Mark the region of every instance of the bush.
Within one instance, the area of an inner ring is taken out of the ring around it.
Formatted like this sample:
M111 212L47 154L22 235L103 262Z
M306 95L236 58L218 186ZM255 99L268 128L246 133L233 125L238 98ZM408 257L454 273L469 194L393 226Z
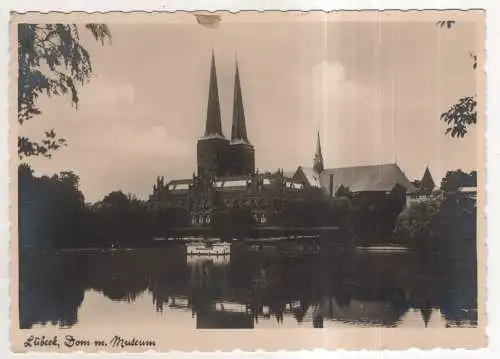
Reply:
M433 199L428 199L430 200L413 203L404 209L398 217L396 223L395 235L397 240L411 248L422 250L431 250L437 248L438 235L440 230L440 205L438 201Z

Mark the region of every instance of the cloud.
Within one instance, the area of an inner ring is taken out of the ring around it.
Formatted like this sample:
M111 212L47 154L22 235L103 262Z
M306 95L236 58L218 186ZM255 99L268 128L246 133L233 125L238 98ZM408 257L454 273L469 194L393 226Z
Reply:
M138 147L137 149L144 154L152 154L150 155L161 153L174 157L183 158L189 156L193 151L193 140L184 139L174 136L168 134L166 128L162 126L154 126L147 129L134 138L134 147Z
M367 92L365 88L350 81L346 77L346 73L345 66L339 62L333 62L323 61L312 68L312 74L309 75L312 87L312 94L314 106L314 117L317 121L322 122L329 118L338 116L341 107L354 101L359 100L367 96Z
M323 61L312 68L312 74L313 88L316 96L320 96L337 99L343 97L355 95L359 89L355 83L347 80L345 66L338 62L330 63L326 61Z
M106 154L105 157L119 158L125 160L129 160L133 157L145 160L161 157L174 157L183 158L189 156L192 152L193 142L186 139L180 138L167 132L165 128L161 126L148 126L143 123L131 123L124 122L109 125L106 132L99 132L93 131L86 136L80 137L81 145L81 150L92 153L97 157L102 152Z
M80 91L80 100L86 105L100 105L104 106L128 103L134 103L136 98L135 86L129 81L118 80L108 76L99 75L94 78L85 86Z

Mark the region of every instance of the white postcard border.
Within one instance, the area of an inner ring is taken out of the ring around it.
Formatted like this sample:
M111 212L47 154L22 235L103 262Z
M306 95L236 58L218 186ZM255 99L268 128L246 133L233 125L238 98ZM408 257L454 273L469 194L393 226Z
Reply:
M18 1L4 0L1 5L1 19L4 26L4 30L8 30L9 10L71 11L76 9L85 11L136 10L150 11L155 10L166 11L181 10L207 10L226 9L232 11L243 9L298 9L302 10L313 9L366 9L383 8L390 9L483 8L487 9L487 43L486 47L487 57L487 94L498 94L498 65L498 46L493 46L496 39L491 35L500 33L498 23L498 3L494 1L439 1L439 5L434 1L403 1L399 0L387 1L337 1L333 2L329 1L248 1L171 1L166 4L156 1L141 0L139 9L137 1L108 1L104 4L85 4L79 1ZM498 302L498 267L496 257L499 245L493 240L500 237L499 222L491 219L500 213L499 192L495 183L500 183L499 173L500 143L498 121L493 121L498 115L498 101L493 100L493 96L487 96L487 172L487 196L486 213L488 257L487 296L488 335L490 350L481 350L482 353L462 351L454 352L436 349L431 352L421 353L417 350L412 350L407 354L425 355L447 357L494 354L499 345L495 345L498 334L498 311L493 304ZM2 241L0 243L2 284L0 290L2 308L0 319L4 325L1 329L1 346L4 351L5 357L9 357L10 323L9 243L8 200L9 196L8 181L8 162L9 150L6 144L8 125L7 116L3 116L4 120L0 122L0 132L4 135L0 149L0 159L2 175L0 184L0 224ZM0 89L0 106L4 111L4 115L8 114L7 92L7 69L9 58L9 52L4 50L0 64L4 67L1 76L4 85ZM354 353L338 352L337 355L348 356L379 357L380 353ZM8 31L1 31L0 42L8 50L9 38ZM396 352L387 353L383 356L402 355ZM329 356L333 353L324 353L320 350L317 354ZM283 358L291 356L283 353Z

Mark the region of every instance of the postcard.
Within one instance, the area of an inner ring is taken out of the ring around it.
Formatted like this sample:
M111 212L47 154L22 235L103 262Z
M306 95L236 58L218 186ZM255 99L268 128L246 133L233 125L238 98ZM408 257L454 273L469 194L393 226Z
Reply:
M485 270L485 13L481 11L390 11L235 12L105 13L15 13L11 14L10 113L11 141L11 349L15 352L137 352L330 349L480 348L486 346Z

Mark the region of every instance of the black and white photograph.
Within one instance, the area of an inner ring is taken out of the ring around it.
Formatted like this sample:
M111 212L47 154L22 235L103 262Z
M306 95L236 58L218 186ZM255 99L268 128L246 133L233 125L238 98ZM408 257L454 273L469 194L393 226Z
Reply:
M12 100L11 106L13 206L13 350L18 351L168 351L189 337L177 333L208 336L228 332L242 340L247 335L273 338L283 330L291 343L299 329L319 340L327 333L350 333L352 343L365 340L353 330L373 330L369 336L401 334L412 348L425 345L408 333L439 344L439 335L455 337L443 345L484 346L484 213L484 15L483 11L395 12L230 13L86 14L12 14L11 55Z

